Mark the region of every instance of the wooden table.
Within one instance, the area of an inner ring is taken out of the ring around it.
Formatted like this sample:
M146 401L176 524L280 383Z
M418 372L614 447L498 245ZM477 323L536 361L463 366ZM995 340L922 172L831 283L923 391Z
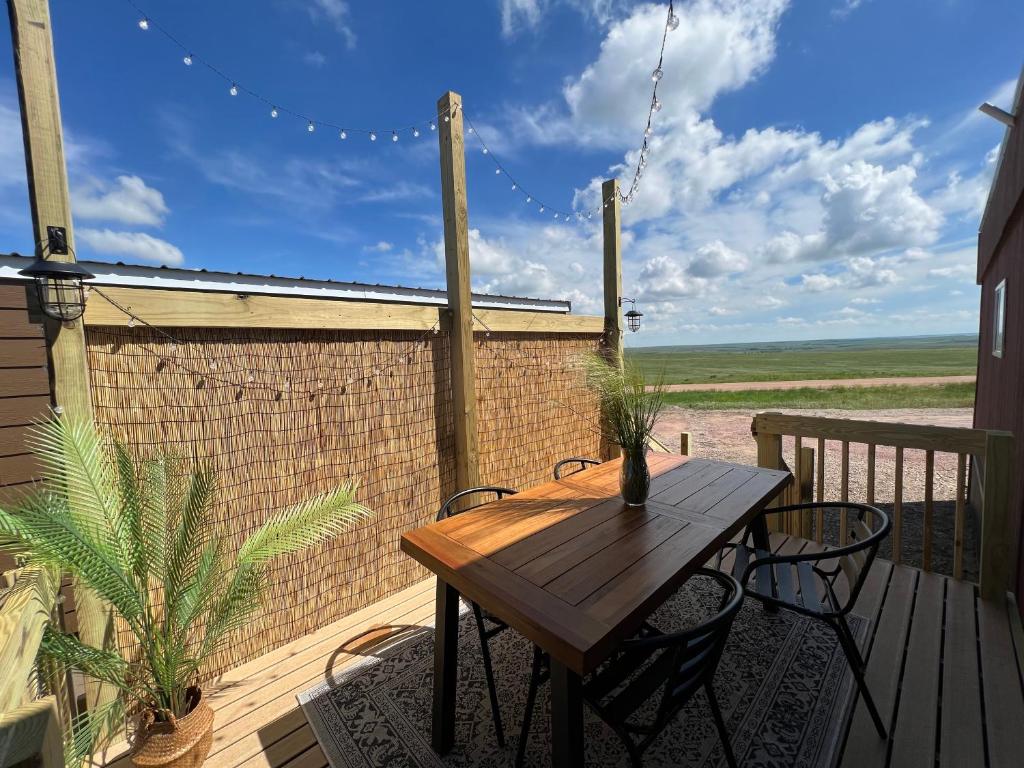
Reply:
M552 761L555 766L583 766L583 720L582 677L596 668L620 642L636 633L642 621L763 509L792 479L788 472L664 454L649 454L652 483L649 501L642 507L627 507L618 494L618 459L545 484L403 535L401 549L437 574L435 665L432 735L434 749L443 756L453 745L460 593L492 612L551 655ZM759 547L767 547L767 532L762 523L755 532Z

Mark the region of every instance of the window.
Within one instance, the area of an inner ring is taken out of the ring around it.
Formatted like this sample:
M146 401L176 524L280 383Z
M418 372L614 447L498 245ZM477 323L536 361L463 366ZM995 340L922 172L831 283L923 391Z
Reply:
M995 288L994 294L993 335L992 353L994 357L1003 358L1005 335L1005 305L1006 283L1004 278Z

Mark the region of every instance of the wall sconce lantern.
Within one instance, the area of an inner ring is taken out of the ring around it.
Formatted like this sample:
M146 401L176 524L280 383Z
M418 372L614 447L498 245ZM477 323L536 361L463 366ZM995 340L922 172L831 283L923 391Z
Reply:
M636 299L622 297L618 300L620 308L624 302L629 302L632 308L624 314L626 320L628 329L632 332L637 332L640 328L642 313L636 310Z
M40 308L47 316L63 322L73 321L81 317L85 309L85 291L82 281L94 278L92 274L75 262L61 262L46 259L45 253L63 255L69 252L64 229L57 227L49 227L49 241L43 249L43 253L28 267L18 273L33 278Z

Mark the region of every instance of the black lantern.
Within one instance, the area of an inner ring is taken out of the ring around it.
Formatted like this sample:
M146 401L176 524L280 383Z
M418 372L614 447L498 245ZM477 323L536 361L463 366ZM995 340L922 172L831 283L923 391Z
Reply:
M65 262L53 261L40 257L28 267L18 273L33 278L40 307L47 316L64 322L76 320L81 317L85 309L85 297L83 281L93 278L92 274L75 262Z
M639 330L642 316L642 313L636 310L635 305L636 299L622 297L618 300L620 308L624 302L629 302L633 307L624 314L628 329L632 332L636 332Z

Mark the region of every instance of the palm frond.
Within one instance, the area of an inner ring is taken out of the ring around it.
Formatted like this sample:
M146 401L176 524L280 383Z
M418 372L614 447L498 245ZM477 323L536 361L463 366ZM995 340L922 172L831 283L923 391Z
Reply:
M317 496L273 516L248 538L239 551L237 561L240 566L246 563L259 563L280 555L289 553L324 542L371 515L370 510L355 501L355 485L349 482L330 492Z
M67 768L79 768L89 761L105 734L118 733L124 724L125 710L125 700L120 697L115 697L110 701L102 704L77 716L71 724L70 733L65 734L64 757Z
M87 645L74 636L65 634L48 625L44 631L40 646L39 653L44 657L79 670L84 674L101 682L107 683L126 693L133 692L127 680L128 664L119 654Z
M203 535L209 533L209 515L212 500L216 492L216 477L209 465L201 465L189 478L188 487L172 528L173 538L167 555L166 572L164 582L165 598L169 612L176 610L179 596L189 583L200 564L203 551Z
M113 441L114 462L117 474L121 523L128 535L126 554L128 558L128 565L140 589L148 589L149 574L146 549L144 545L143 530L143 491L133 458L124 444L119 441Z

